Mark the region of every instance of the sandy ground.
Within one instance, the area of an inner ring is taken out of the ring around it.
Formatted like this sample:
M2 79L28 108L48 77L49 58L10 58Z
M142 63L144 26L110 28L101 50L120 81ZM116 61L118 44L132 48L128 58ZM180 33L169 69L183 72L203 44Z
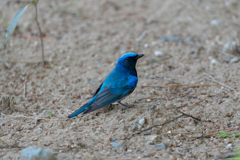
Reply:
M34 8L30 6L20 21L18 27L9 40L6 52L0 45L1 58L7 61L8 65L2 63L0 73L1 112L0 123L0 139L6 142L9 146L1 142L0 159L22 159L19 147L37 146L45 148L52 152L59 160L84 159L171 159L213 159L223 152L233 152L237 150L240 143L239 138L223 138L219 136L218 131L225 131L230 135L239 133L240 120L239 95L240 74L238 61L232 61L237 58L238 51L230 49L223 50L224 44L234 41L239 45L240 13L240 2L236 0L135 0L108 1L84 0L80 1L58 0L40 0L39 5L39 19L44 37L45 56L51 65L50 69L43 68L41 62L41 46L38 35L38 30L34 20ZM119 104L113 105L113 110L101 109L82 117L67 119L68 115L88 101L97 88L112 69L121 55L130 51L145 54L139 61L137 67L139 78L138 86L131 96L125 99L123 103L134 104L135 108L127 110L123 115ZM3 38L7 27L4 20L9 24L15 13L27 4L10 2L6 1L0 1L1 26L0 30L1 36L0 43L3 44ZM124 155L122 147L116 148L110 145L113 141L118 144L122 143L125 138L138 131L167 121L181 115L176 109L200 119L201 122L185 116L163 126L154 128L133 137L125 142ZM219 84L212 86L203 86L197 87L189 86L160 88L170 84ZM15 110L11 115L11 110L3 110L3 97L10 97L12 105ZM157 144L165 144L165 149L152 147ZM178 37L182 40L174 39L167 41L166 37ZM139 121L144 119L144 124L140 126ZM154 53L161 53L157 57ZM39 124L35 125L38 120Z

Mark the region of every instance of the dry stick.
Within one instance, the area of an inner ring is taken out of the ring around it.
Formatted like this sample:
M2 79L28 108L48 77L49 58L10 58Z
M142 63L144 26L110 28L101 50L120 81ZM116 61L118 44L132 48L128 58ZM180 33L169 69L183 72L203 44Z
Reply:
M193 104L189 107L186 109L188 110L195 106L196 105L200 103L209 97L209 94L207 95L202 99L201 99Z
M196 87L207 86L205 87L212 86L217 86L217 84L168 84L170 85L165 85L153 86L155 85L141 86L142 87L153 87L168 88L183 87L186 88Z
M212 79L206 78L205 79L212 81L221 85L232 90L236 92L236 90L229 86L223 83L219 82L216 80L210 75L206 73L203 74L206 75L210 77Z
M35 20L37 24L38 27L41 40L42 54L42 58L43 66L45 66L45 62L44 64L45 61L44 60L44 47L43 42L41 29L38 21L38 17L37 4L37 0L35 0L34 3L36 13Z
M27 87L26 82L27 84L28 74L25 78L24 85L24 97L26 98L27 91Z
M116 129L113 129L112 131L106 139L105 138L104 149L106 147L112 135Z

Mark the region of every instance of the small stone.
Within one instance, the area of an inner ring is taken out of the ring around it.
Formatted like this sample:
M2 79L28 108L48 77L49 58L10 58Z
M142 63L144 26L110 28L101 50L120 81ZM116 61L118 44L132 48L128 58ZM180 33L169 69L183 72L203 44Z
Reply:
M232 55L237 55L238 53L238 46L236 42L235 41L231 41L229 42L225 44L224 44L223 48L223 52L225 53L234 54Z
M143 119L140 119L138 123L140 123L138 124L142 126L145 122L145 118L141 118Z
M166 148L165 144L157 144L155 145L147 145L150 147L157 149L165 149Z
M127 153L129 153L133 152L133 151L129 149L128 148Z
M232 148L232 144L229 144L224 148L228 149Z
M211 65L215 65L219 62L217 60L211 57L209 57L210 61L210 62Z
M113 142L117 140L117 138L113 138L112 140Z
M164 56L164 54L160 51L154 51L155 56Z
M215 19L216 20L211 20L210 24L214 26L217 26L221 24L221 20Z
M123 145L115 142L111 142L110 145L115 148L117 149L118 148L122 146Z
M57 160L51 152L43 148L36 148L32 146L31 146L27 148L26 148L21 151L21 155L27 159L28 160L38 159L45 160Z
M183 144L181 143L176 145L178 146L179 147Z
M121 119L123 120L120 120L119 124L120 124L125 120Z
M230 64L235 63L236 63L240 60L239 59L238 57L236 57L232 58L229 62Z
M148 44L144 44L144 48L148 48Z
M92 98L92 95L89 94L87 95L83 98L88 99Z
M157 135L151 135L144 138L150 141L156 142L160 140L160 137Z
M178 149L178 151L180 154L183 153L184 149Z

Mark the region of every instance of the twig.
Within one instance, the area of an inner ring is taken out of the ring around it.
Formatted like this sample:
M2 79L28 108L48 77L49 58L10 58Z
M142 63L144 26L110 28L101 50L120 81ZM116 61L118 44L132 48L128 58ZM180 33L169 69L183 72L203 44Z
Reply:
M188 108L187 110L191 109L191 108L200 103L209 97L209 94L207 95L202 99L201 99L193 104L189 107Z
M165 85L153 86L155 85L141 86L142 87L153 87L168 88L174 88L181 87L188 88L197 87L206 86L204 87L213 86L217 86L217 84L168 84L170 85Z
M112 131L106 139L105 138L104 149L106 147L112 135L116 129L113 129Z
M26 82L27 84L28 75L26 75L24 83L24 96L26 99L27 90L27 86Z
M219 82L216 80L210 75L206 73L203 74L206 75L210 77L212 79L206 78L205 79L212 81L221 85L232 90L236 92L236 90L229 86L223 83Z
M139 42L144 38L147 36L147 32L143 32L136 40L138 42Z
M191 115L185 113L178 110L177 111L181 113L185 116L190 117L198 121L201 121L201 119L194 117Z
M37 24L38 27L41 40L42 54L42 60L43 66L45 66L44 55L44 47L43 42L41 29L38 21L38 15L37 6L38 0L35 0L34 3L36 14L35 20Z
M8 144L4 141L1 139L0 140L0 141L8 146Z

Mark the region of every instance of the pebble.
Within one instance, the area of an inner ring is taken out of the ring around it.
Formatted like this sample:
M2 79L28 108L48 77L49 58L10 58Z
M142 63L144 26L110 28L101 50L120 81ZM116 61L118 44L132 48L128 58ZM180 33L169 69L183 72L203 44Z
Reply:
M83 98L88 99L92 98L92 95L88 94Z
M115 148L117 149L117 148L121 147L122 144L117 143L115 142L111 142L110 145Z
M117 140L117 138L113 138L112 140L113 142Z
M123 120L120 120L119 124L120 124L125 120L121 119Z
M183 153L184 149L178 149L178 151L180 154Z
M140 123L138 124L142 126L145 122L145 118L141 118L143 119L140 119L138 123Z
M157 135L151 135L146 137L145 138L145 139L156 142L157 141L161 138Z
M166 148L165 144L158 144L154 145L150 145L148 146L156 149L165 149Z
M225 53L234 54L232 55L237 55L238 53L238 46L236 42L235 41L231 41L229 42L225 44L224 44L223 48L223 52Z
M57 160L51 152L43 148L36 148L32 146L31 146L27 148L26 148L21 151L21 156L25 157L28 160L34 159L49 160Z
M228 144L225 148L227 149L232 148L232 144Z
M164 54L160 51L154 51L155 56L164 56Z
M217 60L211 57L209 57L210 61L210 62L211 65L215 65L219 62Z
M217 26L221 24L221 20L217 19L213 19L215 20L211 20L210 24L214 26Z
M232 58L229 62L230 64L235 63L236 63L240 60L239 59L238 57L236 57Z

